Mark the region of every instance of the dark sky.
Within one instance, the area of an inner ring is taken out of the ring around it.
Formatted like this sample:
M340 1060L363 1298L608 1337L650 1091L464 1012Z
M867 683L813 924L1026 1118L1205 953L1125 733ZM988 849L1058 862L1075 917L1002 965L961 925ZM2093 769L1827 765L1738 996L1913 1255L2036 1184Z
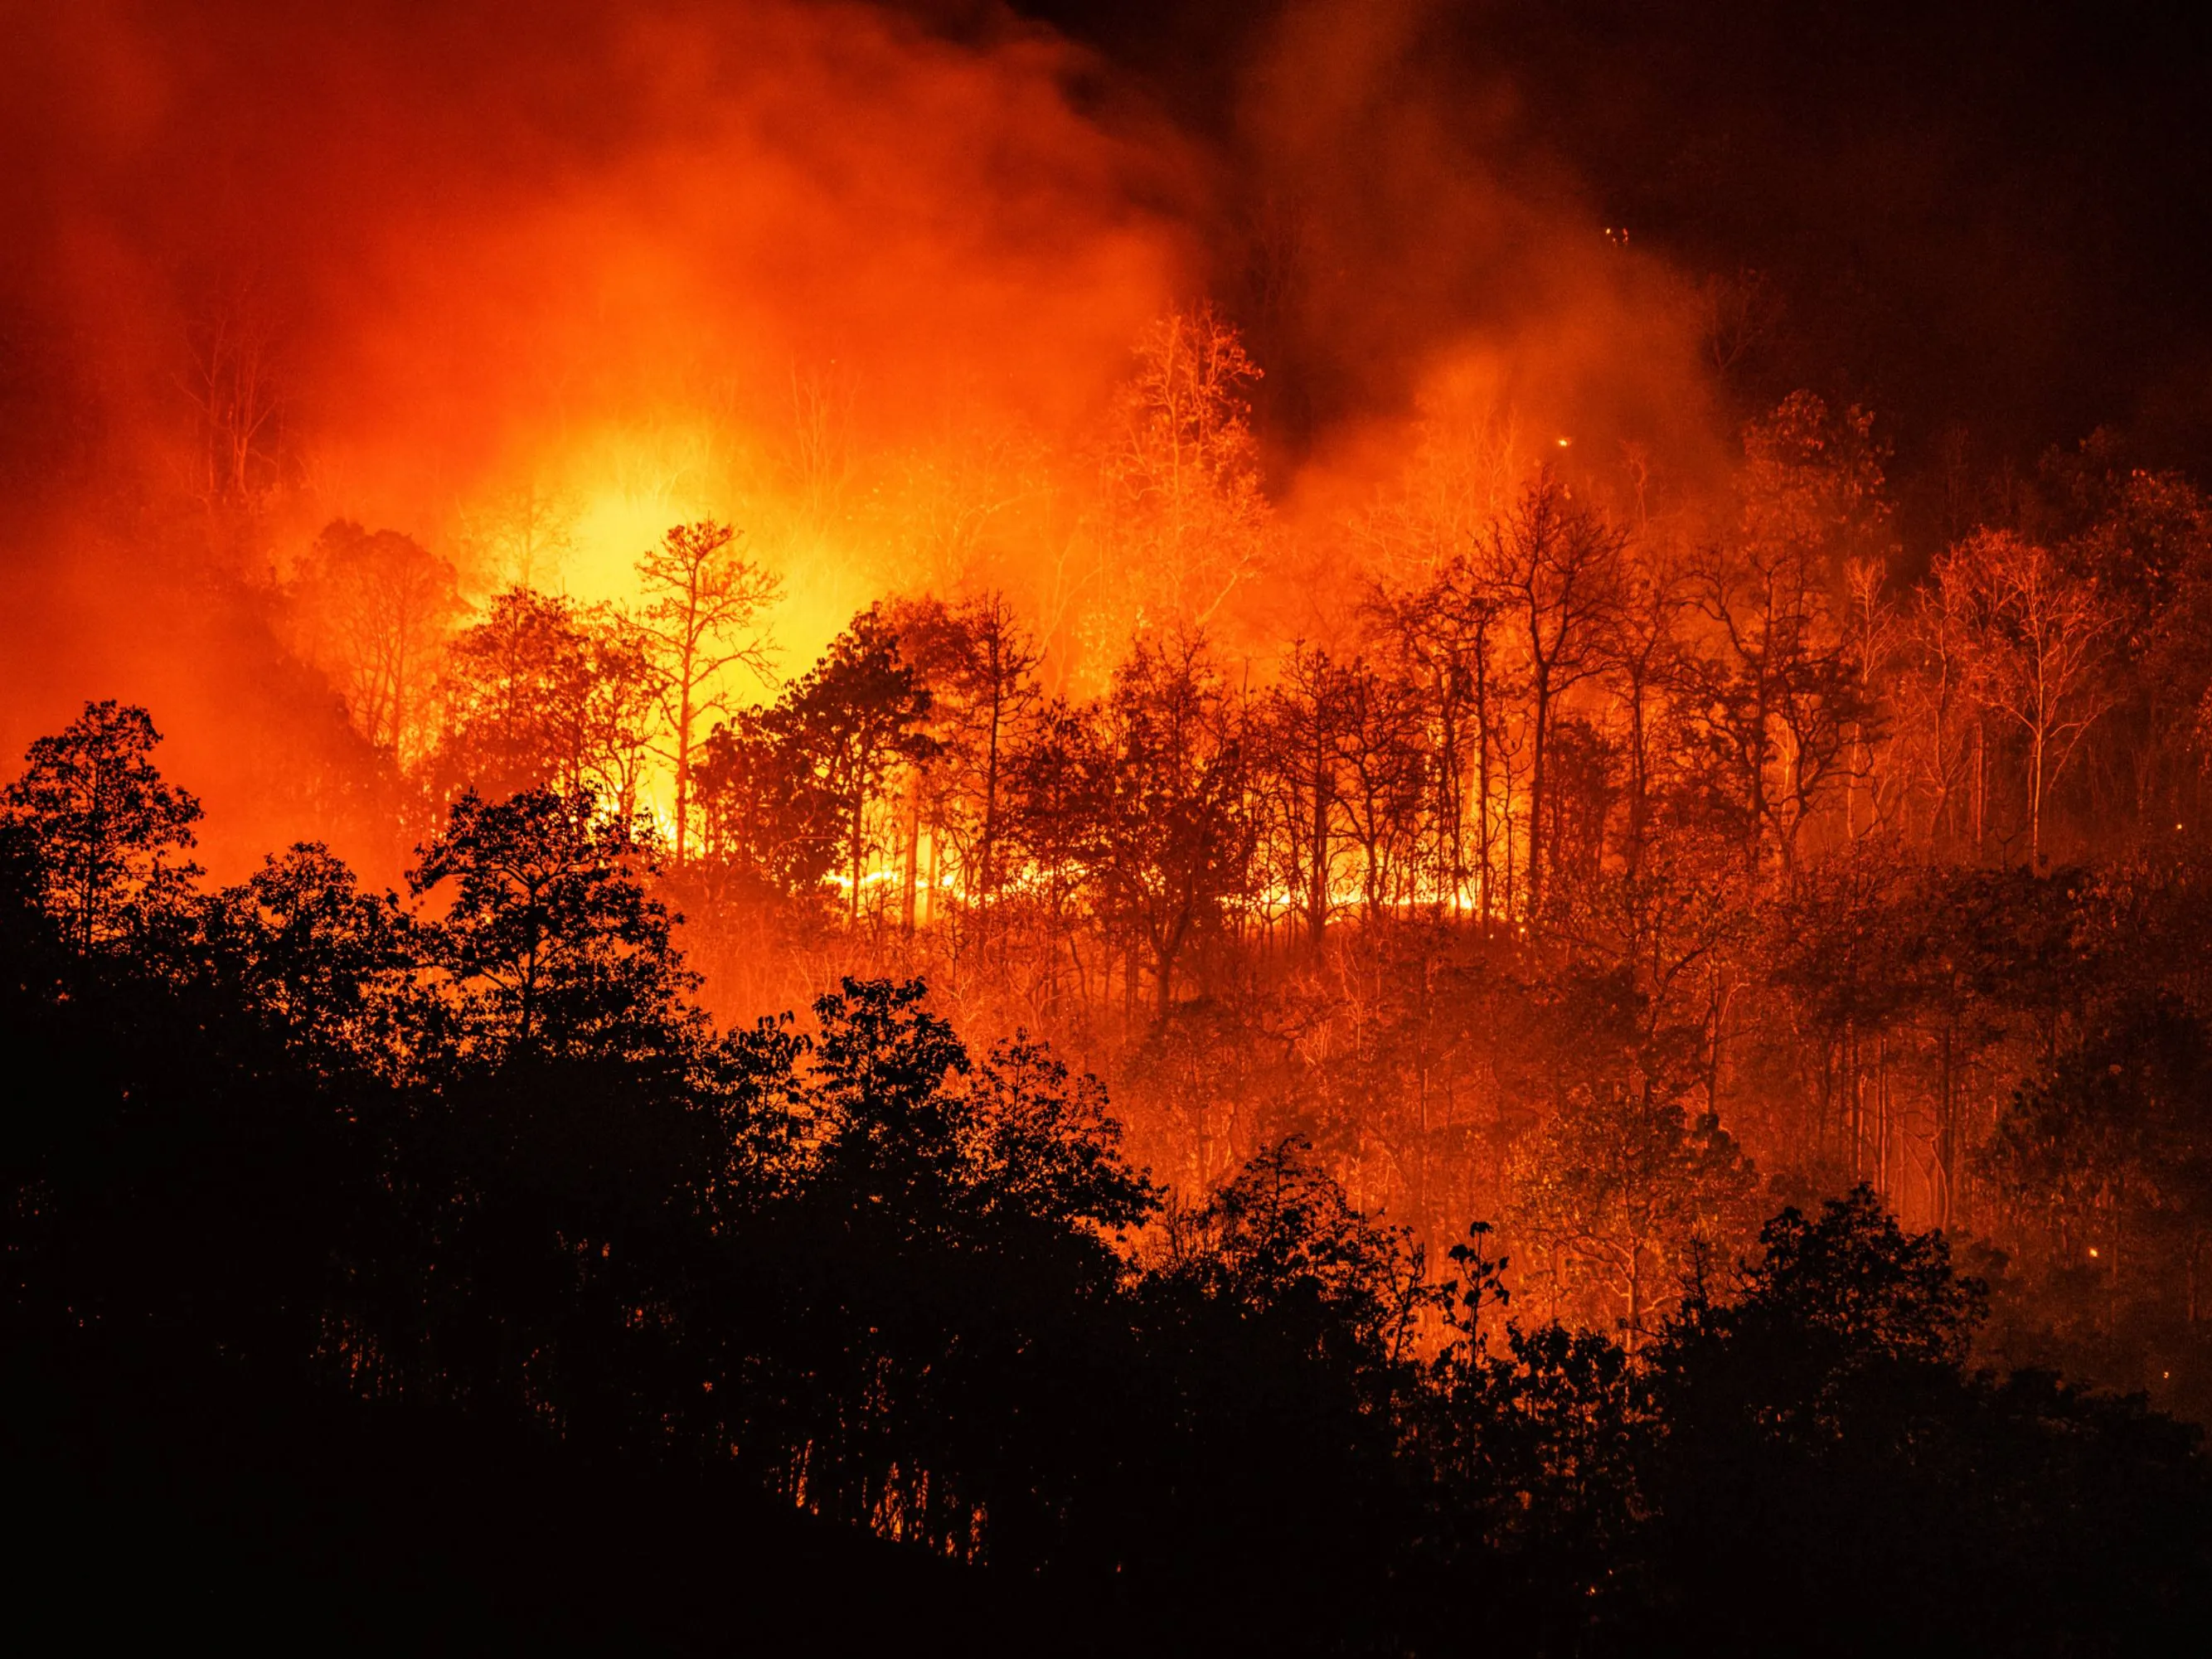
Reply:
M1431 7L1419 56L1430 76L1450 80L1483 155L1507 171L1571 174L1605 218L1693 275L1763 273L1768 327L1735 371L1747 400L1803 384L1876 406L1910 463L1946 425L1963 424L1984 465L2076 439L2100 423L2126 428L2142 459L2212 468L2212 8L2124 3L1773 3L1771 0L1479 0ZM1135 0L1026 0L1023 9L1092 44L1148 88L1183 124L1235 151L1241 94L1285 6Z

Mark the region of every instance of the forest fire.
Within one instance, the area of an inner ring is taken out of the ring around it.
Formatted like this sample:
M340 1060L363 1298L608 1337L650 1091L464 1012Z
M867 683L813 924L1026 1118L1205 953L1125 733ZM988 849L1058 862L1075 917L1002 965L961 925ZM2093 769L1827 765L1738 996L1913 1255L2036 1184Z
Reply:
M1099 1652L2137 1651L2212 1611L2212 1331L2199 1289L2212 1232L2212 323L2185 270L2203 56L1945 9L1905 48L1837 21L1304 0L1225 11L1012 3L374 3L324 19L249 0L9 11L0 456L10 594L0 628L0 1011L10 1486L48 1518L31 1607L141 1638L191 1606L228 1639L693 1650L760 1643ZM144 1577L143 1607L70 1589Z

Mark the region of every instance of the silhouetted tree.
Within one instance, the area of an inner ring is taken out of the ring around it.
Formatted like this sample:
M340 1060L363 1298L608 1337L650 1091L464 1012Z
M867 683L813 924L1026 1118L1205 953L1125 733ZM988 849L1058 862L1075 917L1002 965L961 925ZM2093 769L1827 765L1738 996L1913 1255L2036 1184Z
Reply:
M470 1041L489 1059L541 1053L652 1056L683 1033L691 1019L681 1000L696 983L670 942L670 917L644 885L653 865L648 827L614 817L588 788L562 795L543 788L493 804L469 793L454 804L446 830L424 847L409 883L418 896L453 882L447 913L431 934L434 957L450 975Z
M755 618L781 594L781 580L732 552L739 532L710 520L672 527L661 544L641 555L636 568L645 601L635 621L653 673L664 732L663 757L671 767L674 781L674 861L679 868L687 861L694 755L700 721L728 713L731 690L725 678L732 669L743 668L765 681L772 653L768 632L754 628Z
M900 655L898 643L876 608L860 613L807 675L793 684L767 718L766 729L805 757L820 789L836 805L841 824L848 923L858 923L872 848L870 815L895 768L921 764L933 756L938 746L924 727L932 706L930 694Z
M794 726L780 708L742 711L732 723L720 724L700 746L694 772L695 796L702 812L701 861L732 879L736 890L795 899L818 890L845 854L847 830L842 803L831 792L814 757L797 740Z
M110 700L90 703L61 733L35 740L27 751L25 769L7 788L3 810L22 836L21 846L31 862L39 902L74 950L87 955L127 943L158 919L180 907L198 868L179 856L196 842L192 827L203 816L198 800L163 780L150 755L161 740L146 710Z
M1147 949L1153 974L1155 1020L1164 1023L1173 1008L1175 971L1194 933L1215 925L1229 900L1241 893L1249 848L1249 828L1244 808L1244 757L1238 717L1199 639L1160 643L1141 639L1116 677L1103 712L1114 769L1099 872L1109 910ZM1129 981L1133 986L1135 955L1132 951Z
M930 697L931 737L939 748L932 763L933 843L944 839L957 855L963 896L986 918L1006 872L1000 845L1005 837L1009 762L1042 696L1033 675L1042 658L1005 596L993 592L954 605L932 599L893 607L886 618L905 660L913 665ZM909 924L916 869L911 842L908 862ZM918 801L909 834L919 833L921 812Z

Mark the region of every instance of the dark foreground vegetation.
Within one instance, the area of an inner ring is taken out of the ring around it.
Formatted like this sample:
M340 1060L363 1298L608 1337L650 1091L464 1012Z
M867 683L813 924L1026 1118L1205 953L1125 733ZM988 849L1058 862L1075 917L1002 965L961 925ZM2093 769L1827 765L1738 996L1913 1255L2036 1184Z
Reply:
M1175 1205L1126 1161L1101 1091L1023 1039L971 1054L915 983L847 981L811 1018L724 1032L702 1016L650 882L651 844L583 792L460 799L414 872L415 903L365 891L327 851L295 847L239 887L208 891L186 860L198 806L159 776L143 714L104 703L33 750L7 798L0 860L0 1036L6 1077L6 1454L17 1520L32 1522L17 1611L75 1634L217 1635L248 1644L710 1650L764 1647L1360 1652L2144 1652L2212 1612L2212 1488L2192 1431L2133 1401L1969 1364L1985 1296L1935 1235L1903 1231L1868 1189L1770 1220L1742 1260L1705 1259L1637 1348L1516 1316L1481 1226L1436 1272L1405 1236L1358 1213L1295 1141L1270 1147L1200 1205Z

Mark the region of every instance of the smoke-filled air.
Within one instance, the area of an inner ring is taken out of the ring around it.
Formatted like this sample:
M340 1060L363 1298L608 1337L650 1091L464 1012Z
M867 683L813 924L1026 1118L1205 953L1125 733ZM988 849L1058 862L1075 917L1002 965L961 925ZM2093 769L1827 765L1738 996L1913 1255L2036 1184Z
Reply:
M701 1651L763 1644L1007 1652L2136 1652L2212 1608L2212 1490L2196 1428L2212 1410L2212 498L2198 486L2200 300L2170 284L2173 350L2055 317L2170 256L2140 180L2106 200L2095 146L2047 201L1995 159L2009 105L1936 87L1942 44L1686 8L1679 21L1404 1L1221 8L759 3L137 4L0 7L0 976L11 1468L49 1518L43 1572L60 1629L144 1633L175 1605L237 1643ZM2041 35L2001 59L2063 101L2075 66Z

